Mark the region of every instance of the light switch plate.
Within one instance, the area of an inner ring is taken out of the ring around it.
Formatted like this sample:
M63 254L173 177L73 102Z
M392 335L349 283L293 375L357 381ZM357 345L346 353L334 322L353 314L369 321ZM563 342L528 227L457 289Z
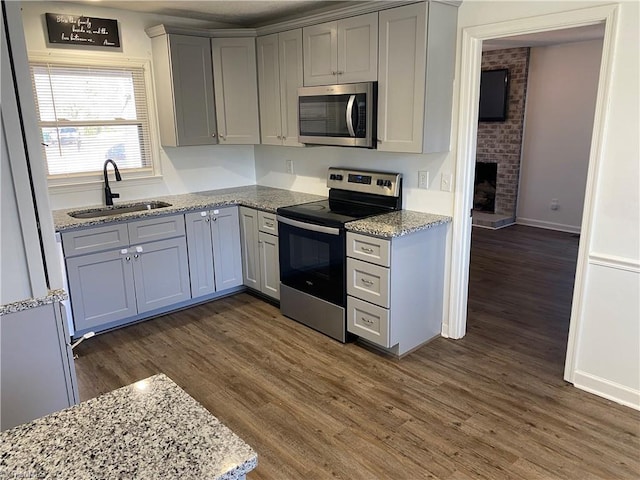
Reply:
M441 178L441 191L452 192L453 175L450 173L442 173Z

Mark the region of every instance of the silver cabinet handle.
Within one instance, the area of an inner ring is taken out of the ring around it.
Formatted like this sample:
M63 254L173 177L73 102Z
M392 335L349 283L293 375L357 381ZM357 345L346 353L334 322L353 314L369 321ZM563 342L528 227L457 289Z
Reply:
M215 132L211 134L211 137L215 138L216 137L216 133Z
M265 221L265 225L268 227L272 228L274 227L274 223L269 221Z
M365 246L361 247L361 251L365 252L366 253L373 253L374 251L374 249L367 247L363 247Z
M134 258L137 259L139 258L139 254L134 254Z
M372 286L374 283L373 281L362 278L361 277L361 282L364 284L368 286Z
M131 261L131 257L130 256L126 256L125 259L127 262Z
M353 107L356 97L355 95L350 95L347 106L346 113L346 122L349 133L351 137L355 137L355 133L353 125L353 121L352 117L353 111Z
M218 218L217 217L213 217L212 219L215 223L216 222Z
M207 217L205 220L205 222L209 223L210 222L210 218Z
M373 321L368 319L364 317L361 317L361 321L369 325L372 325L374 322Z

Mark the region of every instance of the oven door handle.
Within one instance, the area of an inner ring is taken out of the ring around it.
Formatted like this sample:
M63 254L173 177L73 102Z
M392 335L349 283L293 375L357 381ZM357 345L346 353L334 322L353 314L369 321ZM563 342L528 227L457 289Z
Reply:
M287 218L277 215L277 220L282 223L298 228L337 236L340 235L340 229L338 228L324 226L308 223Z

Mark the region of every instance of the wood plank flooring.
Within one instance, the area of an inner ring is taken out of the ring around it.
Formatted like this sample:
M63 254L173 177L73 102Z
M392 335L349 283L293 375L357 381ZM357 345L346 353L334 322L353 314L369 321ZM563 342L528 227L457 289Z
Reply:
M640 413L574 388L562 380L578 238L568 234L517 226L497 231L473 230L468 332L464 340L437 339L400 360L389 358L354 344L343 345L280 315L278 309L245 293L98 336L79 345L76 366L83 400L163 371L259 452L259 466L247 479L425 479L634 479L640 476Z

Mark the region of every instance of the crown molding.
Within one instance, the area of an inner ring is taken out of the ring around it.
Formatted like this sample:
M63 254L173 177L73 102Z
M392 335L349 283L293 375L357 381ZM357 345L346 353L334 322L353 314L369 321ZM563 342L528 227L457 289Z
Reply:
M358 4L304 16L255 28L237 28L223 29L219 28L209 29L182 27L175 27L167 25L159 25L145 29L146 34L151 38L162 35L175 34L206 37L210 38L221 37L253 37L266 35L342 19L355 16L422 2L414 0L394 0L390 1L380 1L362 2ZM425 0L429 3L433 2L449 4L458 7L462 4L462 0Z

